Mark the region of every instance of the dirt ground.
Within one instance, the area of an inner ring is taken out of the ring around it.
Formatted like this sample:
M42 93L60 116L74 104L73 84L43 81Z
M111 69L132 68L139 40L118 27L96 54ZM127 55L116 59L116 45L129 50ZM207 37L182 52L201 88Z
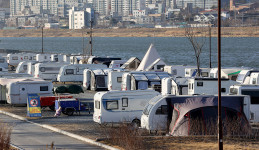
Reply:
M96 37L184 37L185 35L185 29L183 28L134 28L130 29L121 28L117 29L93 29L93 36ZM222 32L222 37L259 37L259 27L223 27L221 28ZM86 34L91 30L87 29L78 30L62 29L44 29L44 37L82 37L82 33L85 37L89 37L90 36ZM12 30L0 30L0 37L41 37L42 33L41 29L16 29ZM213 26L212 31L212 37L217 37L217 28ZM208 28L204 28L205 36L209 36ZM195 33L200 34L200 30L195 30Z

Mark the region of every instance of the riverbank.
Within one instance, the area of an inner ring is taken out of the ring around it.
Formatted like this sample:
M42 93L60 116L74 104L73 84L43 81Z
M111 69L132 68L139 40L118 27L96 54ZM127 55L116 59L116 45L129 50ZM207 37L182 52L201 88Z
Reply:
M157 28L133 28L131 29L119 28L117 29L93 29L93 36L96 37L184 37L185 35L185 29L183 28L161 28L155 29ZM259 37L259 27L222 27L222 37ZM44 34L43 32L44 37L82 37L82 33L85 37L88 37L87 32L91 31L88 29L79 30L61 29L44 29ZM42 35L42 30L40 29L14 29L12 30L0 30L0 37L41 37ZM212 31L212 37L217 37L217 28L213 26ZM206 27L204 31L205 33L206 31L206 36L210 35ZM195 30L195 33L200 34L201 34L199 30Z

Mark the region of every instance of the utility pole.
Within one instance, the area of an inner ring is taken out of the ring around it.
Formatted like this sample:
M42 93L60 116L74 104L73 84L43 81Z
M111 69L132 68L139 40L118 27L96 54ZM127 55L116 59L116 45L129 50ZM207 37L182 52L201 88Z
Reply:
M221 0L218 0L218 146L219 150L223 150L223 137L222 126L221 109Z
M92 42L92 27L93 21L91 19L90 24L90 39L89 43L91 47L90 50L90 56L92 56L92 47L93 49Z
M209 68L212 68L211 59L211 22L209 25L209 47L210 55L209 53L210 60L209 58L210 63L209 64Z
M43 50L43 26L41 27L42 31L42 55L44 53Z

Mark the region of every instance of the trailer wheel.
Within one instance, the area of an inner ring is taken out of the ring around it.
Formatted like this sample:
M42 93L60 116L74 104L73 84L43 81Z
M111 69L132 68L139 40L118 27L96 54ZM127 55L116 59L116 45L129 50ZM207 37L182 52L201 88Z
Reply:
M11 66L11 70L14 71L15 69L15 67L13 66Z
M65 109L65 114L69 116L72 116L74 112L74 109L72 108L69 108Z
M55 111L55 105L53 105L51 106L48 107L53 111Z
M140 120L138 119L134 119L131 124L133 128L139 128L141 124Z

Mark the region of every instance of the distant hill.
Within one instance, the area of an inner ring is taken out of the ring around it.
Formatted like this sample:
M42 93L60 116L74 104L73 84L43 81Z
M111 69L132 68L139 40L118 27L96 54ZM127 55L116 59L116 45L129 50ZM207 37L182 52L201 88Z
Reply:
M10 8L10 0L0 0L0 8Z

